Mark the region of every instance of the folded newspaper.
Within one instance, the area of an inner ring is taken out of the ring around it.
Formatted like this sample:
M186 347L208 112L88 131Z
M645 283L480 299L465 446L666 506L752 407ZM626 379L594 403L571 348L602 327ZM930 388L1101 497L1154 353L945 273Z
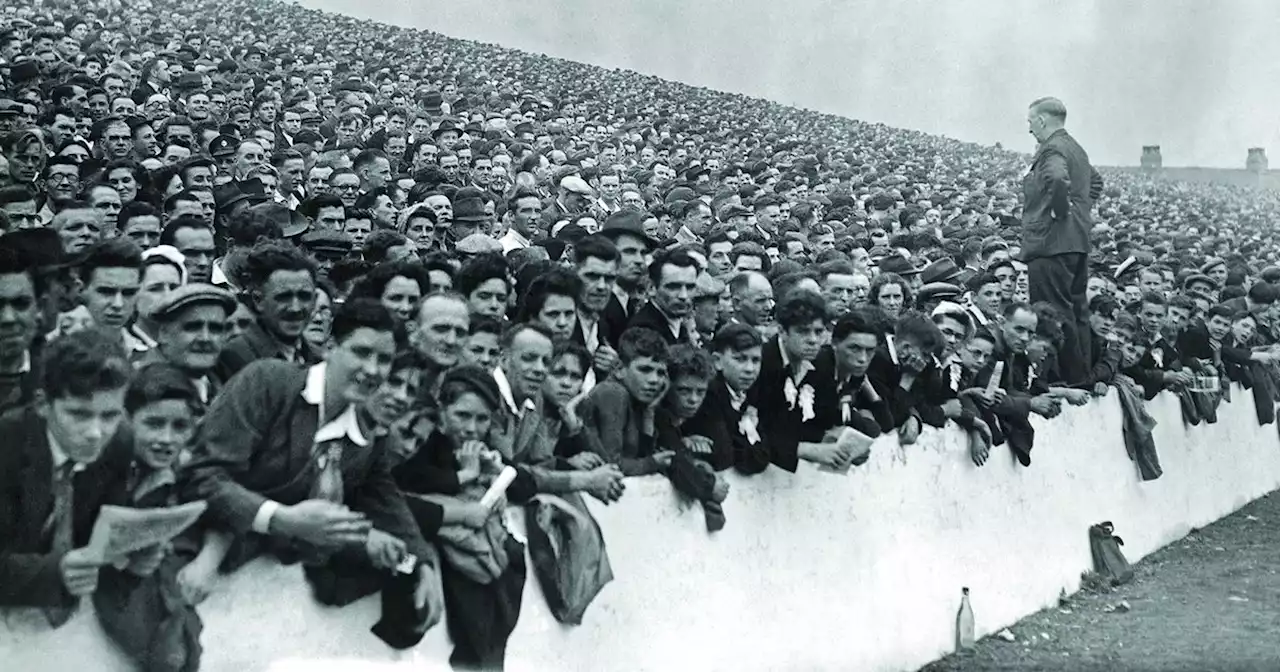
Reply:
M87 549L104 564L111 564L134 552L170 541L197 521L208 506L204 501L198 501L174 507L140 509L107 505L103 506L94 525Z
M849 471L853 463L869 453L874 439L850 427L845 427L834 441L843 448L849 451L849 457L837 466L824 465L818 468L824 472L844 474Z

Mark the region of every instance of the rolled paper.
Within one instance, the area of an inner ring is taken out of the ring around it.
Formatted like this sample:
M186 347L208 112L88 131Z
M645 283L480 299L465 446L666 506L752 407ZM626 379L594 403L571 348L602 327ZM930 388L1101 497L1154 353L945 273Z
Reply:
M514 467L507 465L490 486L480 500L480 504L488 508L492 508L505 493L508 488L517 476L517 471Z

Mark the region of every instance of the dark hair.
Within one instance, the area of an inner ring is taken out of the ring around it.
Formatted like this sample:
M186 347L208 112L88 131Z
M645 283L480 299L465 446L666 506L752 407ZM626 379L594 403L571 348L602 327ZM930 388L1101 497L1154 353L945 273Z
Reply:
M388 253L391 248L406 244L409 240L402 234L393 230L380 228L374 231L366 240L361 252L364 259L370 262L377 263L385 261Z
M738 259L742 256L753 256L761 259L762 265L761 272L768 272L771 265L770 259L763 246L758 243L747 241L741 241L734 244L730 252L731 262L736 265Z
M185 402L194 413L199 413L204 405L195 386L189 377L171 364L159 362L144 366L135 372L125 395L125 409L130 415L149 404L173 400Z
M689 344L679 344L669 349L668 373L669 377L673 382L682 377L690 377L702 380L709 380L713 377L715 372L710 355L704 350Z
M168 214L172 213L177 207L179 202L192 202L198 205L202 202L192 191L184 190L174 194L165 199L163 204L164 212Z
M1246 296L1253 303L1264 305L1269 305L1276 302L1280 298L1280 294L1275 285L1265 282L1259 282L1250 287Z
M136 200L124 204L117 218L122 230L130 219L149 216L159 218L159 213L155 207L148 203Z
M712 352L719 353L728 350L740 352L757 347L763 347L764 339L756 329L745 324L739 323L731 323L718 331L711 341L710 348Z
M470 393L474 394L487 404L494 414L500 413L503 408L500 394L496 382L491 373L473 365L459 365L444 373L439 382L439 390L437 394L438 406L442 407L455 403L465 394Z
M926 354L936 355L940 353L944 343L941 333L931 319L923 314L915 311L906 311L898 318L894 326L895 339L899 340L908 339L918 342Z
M681 268L692 268L698 271L699 267L697 261L687 250L680 248L658 253L648 269L649 278L654 286L660 284L663 267L669 265Z
M1119 303L1113 296L1104 293L1096 295L1089 303L1088 307L1090 312L1104 317L1113 318L1120 307Z
M0 188L0 206L6 205L12 203L18 203L36 200L36 195L27 185L13 185Z
M621 257L614 242L606 236L599 234L593 234L581 239L573 245L575 263L582 264L589 258L595 258L607 262L616 261Z
M353 161L352 166L352 171L358 171L359 169L373 165L379 159L389 159L385 152L375 149L366 149L358 154Z
M556 344L553 352L552 361L557 361L562 357L567 355L575 357L579 363L579 367L578 371L579 375L584 376L591 370L593 359L591 353L583 346L572 341L563 341Z
M169 245L175 245L177 231L184 229L198 229L212 232L212 229L206 221L201 217L193 215L183 215L173 219L166 224L161 232L159 240L160 244Z
M317 276L317 268L314 262L296 247L284 241L262 241L254 245L246 256L241 277L245 283L245 289L259 289L263 287L272 273L280 270L295 271L306 271L314 280Z
M572 272L562 267L557 266L537 276L520 297L517 321L526 322L535 320L544 307L550 296L564 296L570 298L577 307L582 285L581 280Z
M454 278L455 288L465 297L469 297L480 285L489 280L500 279L510 287L506 262L501 256L493 255L479 255L470 260L459 269Z
M840 317L833 328L831 340L833 344L841 342L853 334L867 334L874 335L879 340L883 332L883 325L879 316L860 308L854 308Z
M876 276L871 283L867 302L871 305L879 306L879 298L881 289L886 285L895 284L899 285L902 289L904 301L903 304L904 307L912 305L913 301L909 284L900 276L891 272L885 272Z
M84 398L99 392L114 391L123 388L129 383L131 370L120 342L118 331L115 335L96 328L92 328L60 336L46 346L43 355L41 386L48 401L69 397Z
M375 300L380 300L388 283L396 277L403 277L418 284L421 295L425 296L430 290L430 280L427 271L420 264L410 261L397 261L379 264L370 270L355 282L349 295L349 299L364 298Z
M340 343L347 337L360 328L368 328L378 331L385 331L394 334L398 345L403 339L403 334L389 311L377 300L362 297L346 300L335 308L333 321L332 332L335 343Z
M797 290L784 297L778 306L775 317L780 327L785 330L811 324L815 321L821 321L825 324L829 319L825 300L819 295L807 290Z
M1143 293L1139 302L1139 307L1148 304L1163 306L1168 306L1167 302L1164 296L1156 292L1149 291Z
M632 361L641 357L648 357L660 362L665 363L669 361L669 348L665 339L657 332L646 327L630 327L622 333L618 347L618 356L623 365L627 365Z
M480 333L489 333L501 337L502 335L502 324L495 318L485 315L475 315L471 317L469 327L469 335L474 335Z
M95 271L104 268L122 268L138 270L140 275L143 266L142 251L137 245L127 238L121 237L107 239L94 243L86 250L83 258L77 266L80 279L85 285L89 284Z

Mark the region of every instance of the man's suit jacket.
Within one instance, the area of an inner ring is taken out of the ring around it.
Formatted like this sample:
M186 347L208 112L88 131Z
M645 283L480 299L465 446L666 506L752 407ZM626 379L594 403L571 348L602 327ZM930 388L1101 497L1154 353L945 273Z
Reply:
M265 359L284 359L278 342L256 321L246 332L228 342L220 355L215 371L217 378L223 381L229 381L234 375L254 361ZM299 339L298 354L308 366L318 362L323 358L303 339Z
M625 309L621 302L615 294L610 296L609 301L601 315L601 331L608 334L608 342L610 346L616 349L621 335L625 330L632 315L638 312L640 302L638 298L632 298Z
M653 304L649 303L633 314L627 324L626 328L639 327L645 327L656 331L666 340L669 345L674 345L680 343L693 343L693 337L687 324L681 323L679 336L673 334L666 316Z
M598 345L608 345L612 348L617 343L618 335L613 333L611 326L602 313L597 319L596 327ZM571 341L579 345L586 347L586 338L581 320L580 318L575 318L575 323L571 337Z
M820 358L814 360L814 365L797 387L802 390L807 384L814 389L814 417L807 421L803 420L803 410L799 401L793 409L785 397L785 385L792 372L783 363L779 338L775 337L764 345L760 373L748 396L749 400L760 412L760 433L768 447L773 465L794 473L798 465L798 442L821 442L826 431L840 424L840 413L834 372L828 368L828 360Z
M12 409L0 417L0 436L6 437L0 453L0 606L70 606L75 600L64 588L60 569L61 554L50 553L52 540L44 529L53 508L53 459L47 436L47 425L31 405ZM86 544L101 506L105 504L125 505L127 498L127 478L131 453L126 442L112 441L98 460L73 476L73 537L76 548Z
M1060 129L1040 144L1023 183L1025 202L1023 210L1022 251L1024 261L1068 253L1090 253L1091 210L1103 187L1102 178L1090 164L1087 153L1064 129Z
M205 499L208 503L207 520L240 536L251 532L255 514L268 498L287 506L309 499L319 470L312 443L319 424L319 408L301 399L309 369L270 359L252 363L228 383L205 414L189 462L182 476L181 489L185 500ZM425 542L390 472L398 459L387 450L387 442L373 440L372 430L364 429L370 445L361 448L348 441L341 458L345 505L368 516L374 527L406 541L409 551L420 558L431 557Z
M722 375L717 374L710 383L702 405L697 413L680 428L683 437L702 436L712 441L713 451L709 457L696 456L707 461L717 472L733 467L742 473L753 474L764 471L770 464L769 446L763 440L752 444L739 428L742 416L750 404L749 399L740 409L734 409L729 388ZM757 414L763 414L762 410L757 408Z

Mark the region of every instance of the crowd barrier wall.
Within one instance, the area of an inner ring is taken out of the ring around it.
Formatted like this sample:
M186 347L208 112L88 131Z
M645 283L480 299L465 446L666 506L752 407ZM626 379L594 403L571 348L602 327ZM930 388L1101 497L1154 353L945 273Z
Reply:
M1184 426L1176 398L1166 394L1149 403L1164 477L1142 483L1123 445L1120 407L1113 394L1048 421L1034 419L1037 435L1030 468L1017 467L1007 447L996 447L987 465L975 468L959 431L926 429L917 445L901 447L892 436L876 441L869 463L842 477L803 467L794 475L773 469L749 479L732 475L725 530L708 535L700 507L681 500L662 477L630 479L623 500L608 507L591 502L606 539L616 579L601 592L578 627L555 623L531 572L518 626L509 643L508 670L569 671L912 670L952 651L961 587L970 587L978 636L994 632L1078 589L1082 572L1092 567L1087 531L1091 524L1111 519L1132 562L1280 487L1280 439L1275 425L1258 426L1252 396L1237 387L1214 425ZM205 620L203 670L218 672L358 670L445 670L450 646L443 622L414 651L392 652L367 630L378 618L377 596L342 609L320 607L311 597L299 569L259 560L224 580L200 610ZM51 632L38 611L12 610L0 625L0 666L7 670L127 670L131 668L107 640L87 604L68 625ZM519 536L524 522L514 509L507 514Z

